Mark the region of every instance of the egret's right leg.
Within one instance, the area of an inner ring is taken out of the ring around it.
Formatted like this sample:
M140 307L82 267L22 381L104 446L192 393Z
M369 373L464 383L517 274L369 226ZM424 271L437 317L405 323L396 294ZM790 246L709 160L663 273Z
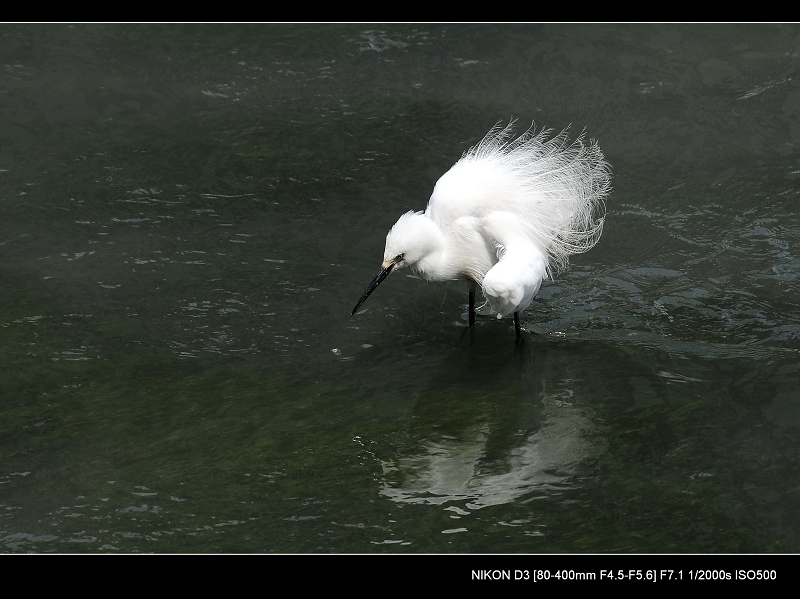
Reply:
M514 312L514 321L516 337L515 340L516 345L520 345L524 344L524 340L522 336L519 316L519 312Z

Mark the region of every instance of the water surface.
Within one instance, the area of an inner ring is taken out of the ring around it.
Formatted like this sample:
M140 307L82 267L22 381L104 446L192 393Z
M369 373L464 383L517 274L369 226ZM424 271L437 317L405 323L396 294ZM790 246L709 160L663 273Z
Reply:
M800 179L800 28L793 25L361 25L5 25L0 26L0 514L0 551L15 553L257 552L262 553L766 553L800 551L798 353L800 346L798 186ZM438 177L494 124L512 117L597 138L615 173L603 239L542 291L523 319L528 343L517 349L511 319L480 318L473 330L464 327L466 292L460 284L432 284L394 273L353 318L349 312L380 264L385 234L401 212L423 208Z

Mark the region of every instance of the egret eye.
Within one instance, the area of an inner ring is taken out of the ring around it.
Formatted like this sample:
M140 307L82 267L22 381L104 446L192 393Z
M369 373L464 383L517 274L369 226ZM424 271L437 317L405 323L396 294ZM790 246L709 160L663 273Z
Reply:
M396 263L397 263L401 262L404 258L404 254L402 253L398 255L397 255L394 261Z

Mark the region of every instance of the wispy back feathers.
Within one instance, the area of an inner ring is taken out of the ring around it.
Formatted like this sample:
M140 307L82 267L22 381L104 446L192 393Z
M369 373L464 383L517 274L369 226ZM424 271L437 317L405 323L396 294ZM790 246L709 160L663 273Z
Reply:
M513 121L506 126L497 125L476 145L464 153L463 157L438 181L426 213L443 228L455 217L467 214L479 218L485 218L493 212L507 212L517 216L518 232L547 254L551 276L567 267L570 255L587 251L595 245L601 235L605 216L605 199L610 190L610 167L595 140L585 141L585 131L571 142L566 129L554 135L550 129L535 130L535 125L515 139Z

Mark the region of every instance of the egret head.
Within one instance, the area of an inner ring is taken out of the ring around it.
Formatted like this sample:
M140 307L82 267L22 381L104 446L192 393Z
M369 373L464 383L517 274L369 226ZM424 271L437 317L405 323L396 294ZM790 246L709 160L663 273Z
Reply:
M433 254L441 245L441 235L436 224L421 212L409 211L401 216L387 235L383 261L380 269L371 282L351 313L352 316L376 288L394 269L411 266L418 270L423 270L424 260Z
M421 268L421 262L433 254L440 248L441 244L438 226L427 216L421 212L409 211L401 216L387 235L384 256L384 266L389 262L394 263L397 268L408 266Z

